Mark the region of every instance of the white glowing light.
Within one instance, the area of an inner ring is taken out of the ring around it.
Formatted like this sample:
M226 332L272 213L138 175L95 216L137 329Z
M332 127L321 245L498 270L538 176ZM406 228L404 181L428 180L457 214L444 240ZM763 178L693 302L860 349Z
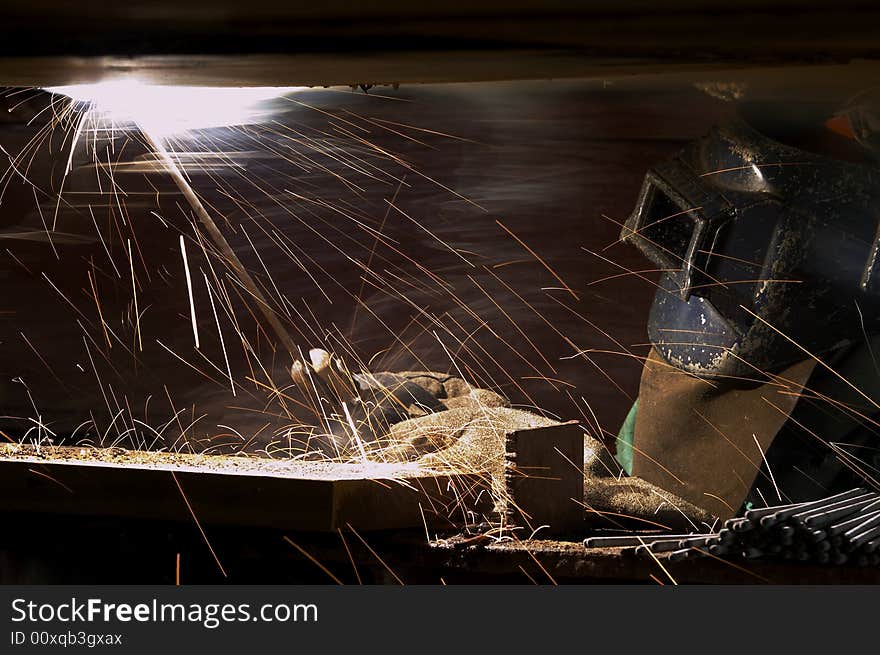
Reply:
M295 87L199 87L156 85L132 79L126 79L90 84L53 87L46 90L68 96L76 102L87 104L96 113L105 114L108 119L118 122L135 122L157 136L165 136L191 130L254 123L264 119L269 113L261 103L300 89Z
M764 177L761 171L757 165L753 163L752 165L752 169L758 179L762 182L764 182Z

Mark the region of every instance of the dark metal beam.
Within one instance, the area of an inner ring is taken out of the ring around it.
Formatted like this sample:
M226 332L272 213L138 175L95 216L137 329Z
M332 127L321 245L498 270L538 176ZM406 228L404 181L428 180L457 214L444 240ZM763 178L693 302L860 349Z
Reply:
M434 527L453 527L462 521L461 504L474 500L483 487L477 476L436 474L402 466L283 461L243 457L205 456L110 449L102 451L64 447L41 448L39 454L32 446L0 446L0 496L5 511L139 518L147 520L192 520L181 490L201 523L217 525L261 526L287 530L333 531L349 524L360 531L422 527L425 523Z

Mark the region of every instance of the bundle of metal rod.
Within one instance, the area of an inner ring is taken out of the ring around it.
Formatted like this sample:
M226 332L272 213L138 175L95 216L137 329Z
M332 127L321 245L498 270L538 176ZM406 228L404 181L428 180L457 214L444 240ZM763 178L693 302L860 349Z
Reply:
M586 547L622 547L622 554L651 555L667 551L670 560L676 561L708 554L722 557L757 558L774 558L837 565L848 563L860 566L880 566L880 493L857 488L822 500L749 510L741 517L729 519L717 533L684 535L640 535L588 538L583 542Z
M693 552L698 555L700 551L695 549L705 548L719 541L718 533L706 534L664 534L658 533L644 534L631 535L591 537L584 540L584 547L589 548L605 548L614 547L621 548L621 555L649 555L656 553L671 552L672 559L683 559Z

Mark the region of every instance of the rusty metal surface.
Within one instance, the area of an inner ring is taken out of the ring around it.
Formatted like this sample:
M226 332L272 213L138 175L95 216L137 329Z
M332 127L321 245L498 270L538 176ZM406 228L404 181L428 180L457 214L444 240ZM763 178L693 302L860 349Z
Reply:
M444 555L449 565L471 572L502 574L525 570L538 583L586 581L682 584L880 584L880 569L824 566L772 561L739 561L708 557L676 562L669 561L669 553L658 553L653 557L622 556L620 548L584 548L582 544L573 542L540 540L505 542L475 545L461 538L432 542L434 550Z

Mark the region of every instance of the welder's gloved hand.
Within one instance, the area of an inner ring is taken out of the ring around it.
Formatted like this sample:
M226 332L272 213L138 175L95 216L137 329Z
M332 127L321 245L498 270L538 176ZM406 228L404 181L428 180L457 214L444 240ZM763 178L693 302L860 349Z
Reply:
M590 436L585 436L584 479L584 502L587 525L594 529L628 529L647 532L665 530L681 534L712 531L715 522L715 516L667 490L661 488L642 478L627 475L617 460L602 443Z
M628 529L648 532L662 530L678 533L705 533L713 530L717 522L716 517L706 510L695 505L671 492L661 488L640 477L622 475L616 476L600 475L596 470L592 476L587 469L584 484L584 502L590 527L608 529Z
M463 380L443 373L418 371L361 373L352 373L342 360L321 349L312 349L309 353L310 363L296 361L291 370L293 381L313 401L320 415L321 425L309 441L309 445L332 457L384 447L383 437L387 437L393 425L409 420L425 417L451 409L499 407L509 405L507 400L491 391L474 387Z
M491 391L473 386L459 378L436 372L405 372L351 373L342 360L316 348L309 353L311 363L297 363L291 371L295 382L309 395L320 395L324 416L309 440L310 448L331 457L356 458L365 455L373 461L419 461L425 468L489 473L498 503L504 498L505 436L509 431L551 426L559 422L535 413L511 408L505 398ZM584 501L586 516L595 527L657 530L666 527L678 532L704 532L713 519L706 512L640 478L626 477L604 444L584 434Z

